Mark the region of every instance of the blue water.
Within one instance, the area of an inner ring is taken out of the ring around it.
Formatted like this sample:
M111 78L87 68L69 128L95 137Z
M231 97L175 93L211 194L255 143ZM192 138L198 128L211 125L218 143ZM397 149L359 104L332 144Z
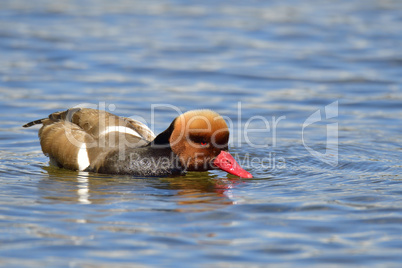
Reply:
M7 267L144 267L167 266L259 267L269 264L285 266L376 266L399 267L402 262L402 126L402 2L365 0L309 1L131 1L125 0L99 1L2 0L0 7L0 265ZM83 104L144 121L157 133L163 131L180 112L201 108L213 109L225 117L231 129L230 151L255 178L240 179L221 171L191 172L184 177L170 178L139 178L82 173L52 167L41 151L37 135L38 127L22 129L24 123L45 117L50 113Z

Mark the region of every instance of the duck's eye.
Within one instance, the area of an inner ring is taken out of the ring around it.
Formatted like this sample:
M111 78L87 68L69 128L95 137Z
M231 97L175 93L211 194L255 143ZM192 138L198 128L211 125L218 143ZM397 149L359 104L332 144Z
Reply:
M190 138L191 142L195 143L195 144L200 146L201 147L207 147L209 146L209 142L208 141L205 137L196 135L192 135L188 138Z

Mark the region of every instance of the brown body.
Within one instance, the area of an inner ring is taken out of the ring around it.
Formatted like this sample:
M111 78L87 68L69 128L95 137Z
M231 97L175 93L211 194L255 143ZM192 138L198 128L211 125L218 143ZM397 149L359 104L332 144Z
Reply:
M104 111L83 108L85 109L72 109L62 112L53 113L48 118L41 121L43 125L39 132L40 143L44 154L50 157L52 163L65 168L75 170L85 170L90 165L92 170L102 165L107 154L123 146L129 146L133 148L144 146L154 139L154 134L146 126L139 122L128 118L120 117ZM85 166L85 153L87 154L89 165Z

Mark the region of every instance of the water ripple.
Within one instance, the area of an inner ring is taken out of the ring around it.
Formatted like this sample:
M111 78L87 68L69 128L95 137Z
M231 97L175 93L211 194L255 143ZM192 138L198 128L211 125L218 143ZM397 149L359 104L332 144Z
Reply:
M178 0L159 1L103 0L95 1L3 0L0 9L0 227L2 264L11 267L56 267L63 263L69 266L174 266L179 262L184 266L256 266L267 265L296 266L397 266L401 263L402 181L400 129L402 40L401 1L305 1L295 4L294 0L276 1L187 2ZM212 108L231 120L230 150L254 178L247 180L236 178L221 171L193 172L178 178L137 178L77 172L51 167L40 149L36 127L25 129L20 127L25 123L82 103L115 107L114 113L142 120L158 133L164 130L178 113L166 106L152 110L153 104L170 104L183 111L201 108ZM333 167L308 152L306 146L322 154L326 153L327 124L338 123L338 163ZM338 117L326 120L324 106L338 100ZM308 126L302 136L303 124L315 111L320 111L321 121ZM271 128L260 131L262 121L247 121L254 116L265 119ZM281 117L280 121L273 134L273 121ZM254 130L246 134L246 123ZM256 149L255 144L268 146Z

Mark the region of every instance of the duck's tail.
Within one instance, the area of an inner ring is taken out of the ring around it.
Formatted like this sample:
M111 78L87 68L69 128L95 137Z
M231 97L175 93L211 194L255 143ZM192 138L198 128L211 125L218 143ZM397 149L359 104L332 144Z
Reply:
M45 118L37 120L24 124L25 125L21 126L25 128L33 126L33 125L42 124L44 120L45 120L49 118Z
M60 111L50 114L48 118L45 118L37 120L24 124L23 127L25 128L33 126L33 125L42 124L44 123L44 121L49 119L53 122L56 122L60 120L66 120L71 122L73 114L78 111L82 109L80 108L72 108L65 111Z

